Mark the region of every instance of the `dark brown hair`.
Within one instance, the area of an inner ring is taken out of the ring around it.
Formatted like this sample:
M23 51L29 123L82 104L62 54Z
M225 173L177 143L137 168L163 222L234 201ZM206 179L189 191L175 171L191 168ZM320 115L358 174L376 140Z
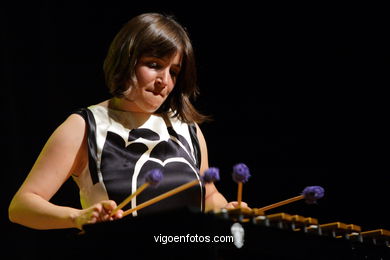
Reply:
M103 66L106 84L111 94L117 97L122 97L124 93L128 88L128 82L135 77L135 67L141 56L169 57L178 52L182 55L182 59L181 70L179 74L174 88L166 100L156 112L164 114L171 110L175 112L175 116L187 123L192 122L200 123L208 118L197 111L190 101L198 95L197 76L196 67L193 48L187 32L172 16L168 16L156 13L145 13L135 17L125 24L115 37L111 44Z

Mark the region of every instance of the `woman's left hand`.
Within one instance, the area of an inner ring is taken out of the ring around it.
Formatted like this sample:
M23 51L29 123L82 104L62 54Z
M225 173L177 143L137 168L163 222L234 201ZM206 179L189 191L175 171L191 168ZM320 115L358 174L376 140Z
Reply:
M234 209L239 207L238 203L239 204L237 201L233 201L228 203L223 207L226 209ZM248 207L247 203L243 202L241 202L241 208L250 209L248 210L252 209Z

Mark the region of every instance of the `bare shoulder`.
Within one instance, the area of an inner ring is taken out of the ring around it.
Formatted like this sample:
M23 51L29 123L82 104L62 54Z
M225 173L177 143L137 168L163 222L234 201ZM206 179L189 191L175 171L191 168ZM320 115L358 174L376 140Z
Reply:
M201 129L197 123L195 123L197 136L200 144L202 147L202 145L206 145L205 137L204 136L202 131L201 130Z
M55 158L63 160L71 157L75 160L75 157L80 159L79 156L83 154L82 150L85 150L86 123L80 115L76 114L71 114L62 124L57 127L48 140L41 154L47 155L53 161L55 156L59 158Z
M79 172L85 164L86 156L86 122L79 114L71 114L52 134L46 143L36 163L36 168L43 172L41 168L50 169L56 169L57 172L64 172L64 174Z
M64 141L72 141L70 140L76 141L76 139L80 139L79 140L83 139L84 135L85 135L86 123L84 119L80 115L76 114L71 114L55 131L52 136L53 138L57 137Z
M76 128L75 130L79 129L80 130L84 130L86 125L85 120L81 115L74 113L70 115L69 115L67 119L62 123L62 126L67 127Z
M204 171L209 168L208 159L208 151L206 141L204 136L198 124L194 124L196 125L197 133L197 135L201 152L200 151L201 157L200 174L203 175Z

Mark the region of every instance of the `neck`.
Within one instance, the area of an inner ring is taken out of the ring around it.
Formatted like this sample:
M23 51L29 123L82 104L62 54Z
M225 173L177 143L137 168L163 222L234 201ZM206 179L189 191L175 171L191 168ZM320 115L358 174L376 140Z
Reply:
M131 112L132 115L140 119L148 119L154 113L145 112L140 110L132 101L125 98L123 98L113 97L107 101L107 107L114 110L126 112Z
M109 100L108 101L108 107L112 109L127 112L142 113L136 107L132 101L125 98L122 98L114 97Z

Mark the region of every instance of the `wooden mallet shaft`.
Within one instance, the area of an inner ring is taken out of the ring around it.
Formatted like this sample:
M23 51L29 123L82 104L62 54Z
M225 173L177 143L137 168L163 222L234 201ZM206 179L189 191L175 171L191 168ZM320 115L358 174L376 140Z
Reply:
M261 208L259 208L256 210L263 211L269 210L271 209L288 204L305 198L305 196L303 195L298 195L298 196L288 199L272 204Z
M151 184L148 182L146 182L140 186L135 192L130 195L114 209L110 215L111 216L113 216L117 211L121 209L125 206L136 196L149 186Z
M135 207L131 209L127 210L123 213L123 216L126 216L137 210L139 210L143 208L153 204L159 201L169 197L173 195L189 188L198 184L199 184L199 179L198 181L197 179L182 185L169 191L158 196L143 203L142 203Z
M241 208L242 196L243 184L242 182L238 182L238 188L237 197L238 207Z

